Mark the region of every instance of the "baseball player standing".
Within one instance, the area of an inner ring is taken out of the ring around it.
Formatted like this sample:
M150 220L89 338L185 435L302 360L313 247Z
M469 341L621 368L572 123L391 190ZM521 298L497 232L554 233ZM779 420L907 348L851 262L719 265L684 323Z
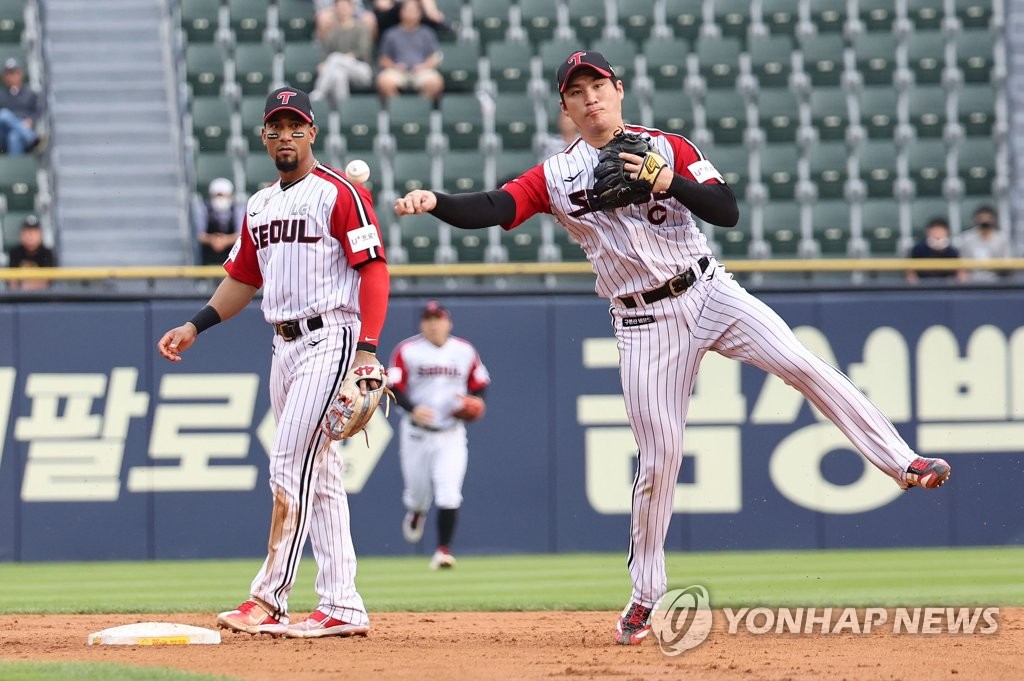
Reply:
M398 403L405 411L401 426L400 455L404 486L403 502L407 511L402 523L403 535L410 543L418 542L423 536L426 515L433 499L438 509L439 544L430 561L430 570L453 567L456 561L450 550L462 497L462 487L467 468L468 452L465 422L481 418L484 410L483 399L490 377L475 348L468 341L451 335L452 323L449 311L436 301L429 301L421 312L420 333L401 342L393 351L388 372L388 381Z
M552 213L582 247L595 272L597 293L607 298L620 353L620 373L627 412L639 451L633 493L628 566L633 585L632 598L616 623L615 640L623 644L638 644L650 630L649 614L666 589L664 542L672 513L674 492L684 450L683 432L691 393L702 356L710 350L769 371L797 389L845 434L862 455L902 487L938 487L949 477L950 467L944 460L918 457L874 404L844 375L808 350L774 311L741 287L715 258L692 216L716 225L733 227L739 219L735 195L705 155L686 137L623 123L622 112L623 87L606 59L598 52L575 52L562 63L556 73L561 109L578 127L582 138L496 191L451 195L417 189L396 201L397 215L428 212L457 227L473 229L499 224L510 230L538 212ZM603 147L611 148L624 132L646 137L654 149L642 155L615 152L631 182L647 179L646 192L623 205L606 207L604 196L595 191L595 171Z
M369 627L367 612L355 585L356 564L340 457L328 449L329 441L320 427L349 368L380 367L374 353L388 304L390 282L379 228L369 192L316 160L311 149L318 132L306 93L286 86L271 93L266 102L262 139L279 172L279 180L250 197L241 234L224 265L227 275L204 308L188 322L167 332L158 343L159 354L176 363L202 331L239 313L262 287L262 311L274 330L270 387L272 405L278 426L269 460L273 508L267 558L250 586L251 597L234 610L219 614L218 625L235 631L301 637L366 635ZM308 535L319 570L316 579L318 607L306 620L289 624L288 600ZM378 388L378 381L365 381L360 388Z

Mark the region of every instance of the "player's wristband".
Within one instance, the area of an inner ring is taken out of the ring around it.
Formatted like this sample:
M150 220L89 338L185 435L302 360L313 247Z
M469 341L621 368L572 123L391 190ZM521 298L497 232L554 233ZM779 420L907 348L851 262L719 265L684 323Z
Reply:
M365 341L361 341L357 343L356 350L370 353L375 354L377 349L377 345Z
M211 306L207 305L194 315L190 322L194 325L197 330L197 334L221 322L222 320L217 310Z

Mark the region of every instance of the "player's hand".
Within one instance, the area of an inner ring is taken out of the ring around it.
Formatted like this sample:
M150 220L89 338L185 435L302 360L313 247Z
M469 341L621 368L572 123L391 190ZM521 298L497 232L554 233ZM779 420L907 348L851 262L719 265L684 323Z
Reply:
M404 215L419 214L433 210L436 206L437 202L436 195L432 192L428 190L415 190L408 193L403 197L396 200L395 207L395 213L400 216Z
M621 152L618 157L625 161L624 169L628 174L631 180L635 180L638 178L643 158L635 154L631 154L627 152ZM671 183L673 175L672 169L667 166L660 170L658 175L652 187L652 193L658 193L667 191Z
M371 366L380 364L375 354L367 351L360 350L357 351L353 360L353 366L356 367L369 365ZM365 395L369 390L375 390L380 387L381 381L370 379L366 379L357 381L361 394Z
M160 340L157 345L158 350L163 357L173 362L179 362L182 360L180 353L185 351L194 343L197 333L195 326L189 322L167 332Z
M433 426L436 420L436 414L432 408L422 405L416 405L411 413L411 416L414 423L423 426Z

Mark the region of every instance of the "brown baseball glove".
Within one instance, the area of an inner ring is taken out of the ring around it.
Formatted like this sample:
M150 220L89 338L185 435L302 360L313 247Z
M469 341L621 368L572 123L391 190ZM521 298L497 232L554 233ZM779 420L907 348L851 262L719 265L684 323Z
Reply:
M328 408L325 420L321 427L324 433L332 440L343 440L363 431L368 443L368 437L364 430L382 399L385 399L385 416L389 414L390 400L394 398L392 391L386 387L387 372L383 366L378 363L358 366L353 368L347 373L333 402ZM376 382L376 387L372 388L359 385L365 381Z

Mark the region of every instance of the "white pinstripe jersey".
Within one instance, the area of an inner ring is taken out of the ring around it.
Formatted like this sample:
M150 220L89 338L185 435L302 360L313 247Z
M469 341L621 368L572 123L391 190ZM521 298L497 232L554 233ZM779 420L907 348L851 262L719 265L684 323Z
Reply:
M713 256L706 238L697 227L689 210L678 201L665 194L653 195L647 203L629 206L610 212L589 209L588 201L600 150L580 139L502 187L516 200L516 219L504 229L511 229L538 212L551 213L581 246L597 275L596 292L609 299L653 289L692 266L703 256ZM645 134L678 175L702 183L723 183L722 177L694 144L684 137L654 129L627 125L626 130Z
M354 267L374 259L384 259L381 233L368 190L350 182L341 173L319 163L306 177L282 189L280 181L255 193L248 201L242 233L224 265L229 275L245 283L263 288L262 309L268 322L273 323L306 318L334 310L350 313L353 322L359 315L359 276Z

